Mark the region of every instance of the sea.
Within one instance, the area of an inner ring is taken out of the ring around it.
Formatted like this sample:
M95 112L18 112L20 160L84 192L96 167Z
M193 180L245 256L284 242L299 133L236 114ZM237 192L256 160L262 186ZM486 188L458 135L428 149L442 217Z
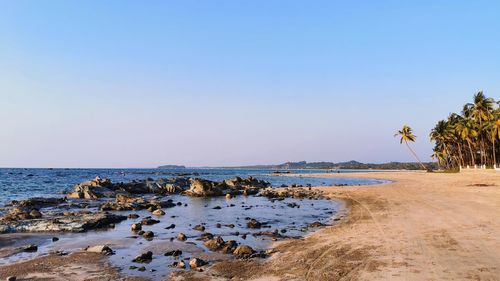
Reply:
M360 178L347 178L295 177L286 176L286 173L316 174L321 173L329 173L333 171L323 170L278 170L256 169L231 169L223 168L217 169L197 168L175 169L72 169L14 168L0 168L0 206L12 200L24 199L30 197L56 197L72 189L74 185L98 177L110 179L114 182L127 182L132 180L168 178L182 176L193 177L217 181L232 178L236 176L245 177L250 176L270 182L273 187L292 184L317 186L340 185L369 185L385 183L385 180ZM334 173L351 173L360 171L348 170L335 170ZM283 172L278 176L272 174L276 172Z

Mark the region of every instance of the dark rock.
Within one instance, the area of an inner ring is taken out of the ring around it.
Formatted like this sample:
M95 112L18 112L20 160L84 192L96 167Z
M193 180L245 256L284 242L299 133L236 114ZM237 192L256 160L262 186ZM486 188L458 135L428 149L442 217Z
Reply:
M154 237L154 232L150 231L146 231L143 235L144 238L150 239Z
M254 229L258 229L262 227L262 224L258 221L255 219L251 219L251 220L247 222L247 227L250 228Z
M24 252L37 252L38 248L38 246L33 244L31 244L24 246L23 249Z
M144 253L143 253L135 257L132 261L138 263L147 263L151 261L152 259L152 255L153 255L151 251L149 251Z
M142 222L139 222L143 225L151 225L156 224L160 222L159 220L152 219L151 217L147 217L140 221Z
M179 233L177 236L177 240L182 241L186 241L187 239L186 235L182 233Z
M174 229L176 225L175 224L171 224L170 226L164 228L167 229Z
M180 250L174 250L172 251L167 252L163 255L166 256L174 256L174 257L182 255L182 251Z
M193 268L197 268L203 266L207 264L207 262L201 259L197 258L192 258L189 262L190 267Z
M194 230L201 231L203 232L205 229L206 228L202 225L195 225L197 226L193 227Z

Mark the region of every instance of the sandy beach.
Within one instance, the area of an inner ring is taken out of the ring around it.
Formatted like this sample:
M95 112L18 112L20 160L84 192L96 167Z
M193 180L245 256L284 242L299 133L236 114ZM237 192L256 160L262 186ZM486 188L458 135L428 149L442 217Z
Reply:
M276 253L263 262L252 260L236 260L217 263L202 272L192 271L176 274L172 278L179 280L500 280L500 222L498 218L500 207L500 174L490 171L455 174L404 172L380 172L327 175L333 177L364 177L391 180L393 183L374 186L320 187L329 197L344 199L349 214L336 224L317 231L300 240L287 240L275 244ZM79 268L79 279L111 280L124 277L110 267L101 277L95 275L95 268L106 267L105 257L88 259L76 253L72 258L44 257L31 261L0 267L0 280L12 275L34 277L48 277L67 272L67 268ZM33 266L33 264L46 264L49 266Z
M338 225L326 228L311 235L301 241L291 241L279 244L276 249L280 251L264 264L236 262L246 266L232 267L235 271L230 271L228 265L220 264L213 267L217 273L227 278L258 280L500 280L500 221L498 216L500 208L500 174L491 171L479 172L467 172L456 174L393 172L344 174L330 175L337 177L372 177L396 181L390 184L376 186L326 187L320 188L332 197L345 199L351 211L347 219Z

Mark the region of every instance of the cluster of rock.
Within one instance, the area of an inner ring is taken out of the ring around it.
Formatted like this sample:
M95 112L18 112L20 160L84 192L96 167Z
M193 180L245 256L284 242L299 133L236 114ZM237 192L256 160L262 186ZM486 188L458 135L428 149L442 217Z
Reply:
M46 218L32 219L12 219L10 215L0 218L0 233L19 232L84 232L93 229L113 227L115 223L120 222L128 218L125 216L117 215L106 212L98 212L94 213L82 211L83 212L68 212L52 214Z
M185 194L191 196L203 197L235 195L255 195L262 189L271 185L268 182L250 177L244 179L239 177L232 179L228 179L221 182L216 182L207 180L197 179L191 179L189 189L185 191Z
M299 187L289 187L285 188L267 188L261 191L260 195L272 199L277 199L292 198L301 199L305 198L310 199L320 199L324 198L323 192L309 188L307 189Z
M202 237L205 247L211 251L224 253L225 254L232 254L239 258L246 258L257 257L257 256L261 257L265 253L256 253L250 246L244 245L239 245L235 240L224 241L222 237L218 236L213 238L213 235L209 233L205 233Z
M124 183L113 183L108 179L103 179L96 177L95 179L81 183L75 186L73 191L68 194L69 198L87 199L110 198L116 197L120 195L145 194L154 194L163 195L176 193L191 196L208 197L212 196L237 195L252 195L258 193L261 189L271 186L268 182L251 177L245 178L238 177L220 182L194 178L181 178L161 179L157 180L149 179Z
M153 180L154 179L149 178L145 180L136 180L126 183L113 183L108 179L101 179L100 177L96 177L95 179L78 184L75 186L73 191L68 194L68 198L92 199L105 198L112 198L119 194L123 194L127 195L134 194L147 194L149 193L162 195L174 193L180 193L189 187L189 178L177 178Z
M100 206L100 209L104 211L114 210L117 211L121 211L140 210L147 209L152 212L157 210L161 210L161 208L171 208L182 203L174 203L171 199L167 200L160 200L155 198L149 199L140 196L136 196L121 194L117 194L114 201L110 201L106 202Z

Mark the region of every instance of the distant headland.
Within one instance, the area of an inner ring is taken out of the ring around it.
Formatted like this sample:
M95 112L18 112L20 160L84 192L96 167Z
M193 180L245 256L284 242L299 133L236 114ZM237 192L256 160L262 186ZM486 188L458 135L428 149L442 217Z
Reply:
M377 170L421 170L422 168L420 164L416 162L398 162L380 163L376 164L372 163L364 163L352 160L352 161L335 163L331 162L308 162L304 161L294 162L287 162L280 164L260 165L238 166L210 167L192 167L195 168L216 168L239 169L312 169L345 169L366 170L370 169ZM160 169L185 169L185 166L177 165L163 165L158 167ZM438 168L437 164L433 162L425 163L425 165L433 170Z

